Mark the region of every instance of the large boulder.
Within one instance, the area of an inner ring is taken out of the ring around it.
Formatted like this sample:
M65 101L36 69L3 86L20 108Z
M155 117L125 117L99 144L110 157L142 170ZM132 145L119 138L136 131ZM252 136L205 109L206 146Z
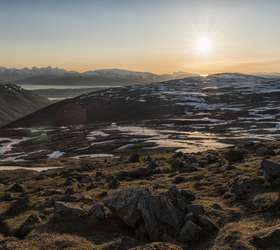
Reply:
M250 197L260 192L264 189L263 184L261 179L251 179L247 177L242 177L238 176L240 177L235 178L230 185L230 192L235 196L236 200L246 200Z
M83 209L76 204L74 203L69 203L57 201L56 203L55 201L54 207L55 215L58 217L81 217L85 215L87 213Z
M112 210L129 226L134 227L141 219L141 213L137 208L138 204L140 200L151 195L151 191L147 188L137 187L133 187L131 188L125 189L118 191L114 193L110 196L104 199L104 204Z
M13 215L24 212L25 211L29 208L30 204L30 201L28 197L21 197L12 203L8 209L5 214L9 215Z
M226 157L224 158L230 162L239 162L243 160L244 158L245 152L242 150L238 148L233 148L226 152L224 156Z
M195 197L190 191L184 190L179 190L173 185L167 192L156 194L149 189L144 187L132 187L118 191L103 200L104 204L128 226L134 229L136 233L139 232L139 228L141 228L141 234L145 232L148 238L153 241L164 241L171 242L172 240L195 241L199 239L198 234L202 236L201 231L205 236L205 232L211 234L217 229L212 222L203 215L204 211L202 207L194 205L190 206ZM185 221L190 220L185 218L186 213L192 214L190 217L194 219L184 226ZM190 227L193 223L194 227Z

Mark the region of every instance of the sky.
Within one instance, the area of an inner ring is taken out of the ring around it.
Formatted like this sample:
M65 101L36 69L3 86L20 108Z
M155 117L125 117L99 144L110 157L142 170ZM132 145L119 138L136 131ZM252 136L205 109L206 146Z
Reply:
M36 66L40 67L51 66L64 68L70 70L84 71L102 68L118 68L159 73L166 73L180 71L203 74L207 74L219 72L240 72L244 73L267 72L280 72L280 0L136 0L0 0L0 66L21 68Z

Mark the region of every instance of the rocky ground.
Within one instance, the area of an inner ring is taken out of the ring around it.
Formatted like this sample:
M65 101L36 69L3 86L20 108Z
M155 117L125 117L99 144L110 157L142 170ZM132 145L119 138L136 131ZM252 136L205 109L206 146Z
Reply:
M17 170L1 171L0 180L0 249L107 249L152 249L190 249L195 250L214 249L218 250L227 249L243 250L260 249L280 249L279 195L280 175L280 143L276 142L264 143L248 143L229 148L195 153L174 153L161 151L148 153L120 154L118 158L77 159L69 158L60 160L61 168L40 172L29 170ZM42 165L49 167L55 162L46 160Z

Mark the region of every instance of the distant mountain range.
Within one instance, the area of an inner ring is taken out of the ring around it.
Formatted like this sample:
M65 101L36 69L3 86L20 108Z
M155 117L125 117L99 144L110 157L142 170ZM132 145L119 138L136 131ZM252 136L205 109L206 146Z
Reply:
M20 118L46 106L50 104L50 103L46 98L39 96L35 94L30 91L25 90L13 84L0 84L0 127L10 122Z
M21 85L25 84L50 85L103 85L107 84L114 85L122 85L138 83L143 83L158 82L195 76L199 75L182 72L177 72L170 74L163 74L161 75L148 72L142 72L132 71L120 69L103 69L91 71L84 72L82 73L74 71L68 71L63 69L50 67L40 68L35 67L31 68L16 69L14 68L8 68L0 67L0 83L13 83Z

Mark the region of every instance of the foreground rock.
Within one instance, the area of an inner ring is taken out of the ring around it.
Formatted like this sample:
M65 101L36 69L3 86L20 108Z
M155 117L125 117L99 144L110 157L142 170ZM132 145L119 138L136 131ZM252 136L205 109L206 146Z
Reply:
M193 243L200 239L204 236L213 234L217 231L217 227L208 219L199 214L195 214L187 209L188 207L194 199L194 195L190 191L184 190L179 190L175 187L170 188L167 192L159 194L154 193L152 190L144 187L132 187L114 193L110 196L104 199L104 204L110 208L112 212L116 214L123 222L137 232L138 228L143 228L149 239L153 241L172 241L176 240L184 242Z
M266 181L272 184L279 183L280 183L280 164L278 164L272 161L268 160L263 160L261 164L261 168L263 172L263 175Z

